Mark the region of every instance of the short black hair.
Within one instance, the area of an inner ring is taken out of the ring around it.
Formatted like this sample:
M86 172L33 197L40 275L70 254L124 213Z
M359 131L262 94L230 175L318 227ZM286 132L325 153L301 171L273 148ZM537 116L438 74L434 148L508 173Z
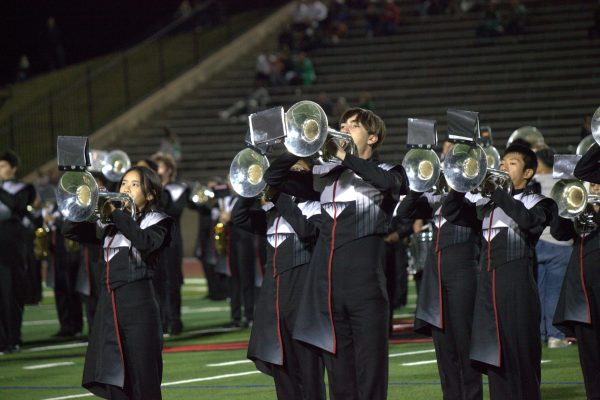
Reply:
M511 146L516 145L522 146L527 148L531 148L531 143L526 140L521 138L518 138L514 140L507 146L507 148Z
M140 166L134 166L127 170L119 182L118 190L121 187L122 181L126 174L132 171L136 171L140 176L141 183L140 181L142 191L145 197L150 194L154 197L150 200L149 200L144 210L144 213L150 211L156 211L159 204L162 191L162 186L160 178L157 173L149 168Z
M512 144L508 146L504 152L503 157L510 153L517 153L521 154L524 162L524 170L529 169L533 169L534 176L537 169L538 162L536 155L531 148L523 146L519 144Z
M555 152L550 148L542 148L536 152L537 159L543 163L545 165L551 168L553 167L554 163L554 158Z
M11 150L7 150L1 155L0 156L0 161L5 161L9 163L13 168L15 167L19 167L20 163L20 159L18 155L13 151Z

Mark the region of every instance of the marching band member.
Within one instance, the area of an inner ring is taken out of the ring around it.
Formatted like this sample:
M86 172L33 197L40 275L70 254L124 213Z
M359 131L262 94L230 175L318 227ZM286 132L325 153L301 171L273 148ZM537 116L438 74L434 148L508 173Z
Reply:
M346 399L353 398L375 400L387 397L389 304L383 267L385 246L384 237L388 232L388 225L399 196L407 191L408 182L403 167L380 163L373 151L385 137L385 126L381 118L370 111L354 108L346 111L340 119L342 132L350 134L358 150L357 156L350 155L340 148L330 149L342 163L314 166L312 173L288 171L299 158L286 153L275 161L265 174L266 184L288 194L321 202L322 224L309 269L309 273L300 304L293 337L324 349L323 356L328 373L331 394L333 398Z
M557 221L553 223L551 233L557 240L569 240L574 239L573 250L561 290L554 317L554 324L568 334L574 331L577 343L586 392L588 399L600 399L600 271L598 267L600 260L600 209L600 205L593 205L591 210L595 227L582 231L576 229L572 220L559 217ZM600 184L594 183L589 187L592 194L600 195Z
M325 392L322 361L316 348L305 343L292 339L292 332L297 314L297 309L302 289L305 285L308 269L308 264L317 235L320 215L320 204L315 201L295 201L288 195L275 193L271 190L274 195L273 202L268 202L260 209L251 209L254 199L250 198L240 198L233 210L232 217L233 224L251 232L267 236L267 258L263 282L256 308L256 318L251 333L248 350L248 358L252 359L260 371L273 376L278 399L325 399Z
M161 201L160 209L173 219L171 236L172 240L168 248L162 253L159 274L165 280L159 283L159 291L162 295L161 302L163 325L163 330L172 335L179 335L183 328L181 316L181 288L183 284L183 240L181 234L181 216L188 203L189 188L180 182L175 181L176 171L176 163L172 156L164 153L157 153L151 159L156 162L163 189L163 195Z
M531 149L516 144L506 148L501 164L501 169L509 174L514 188L513 196L500 187L494 187L490 198L481 197L474 203L466 199L464 194L452 190L447 197L441 215L452 223L473 227L480 225L482 232L482 243L471 339L471 359L484 368L489 377L490 400L509 399L533 400L540 399L540 377L541 346L539 329L540 305L533 272L535 243L556 212L556 204L550 199L529 192L526 188L537 168L537 158Z
M431 221L433 242L428 248L416 310L415 331L432 337L434 344L444 399L478 400L483 398L482 375L471 365L469 354L472 323L476 289L476 274L480 251L481 226L463 221L463 226L447 221L442 215L443 202L446 195L432 192L422 193L411 191L402 201L397 210L397 215L402 218L426 219Z
M33 186L16 180L16 173L20 163L19 157L13 151L7 151L0 155L0 352L13 352L19 350L21 343L21 324L25 298L24 286L26 281L26 248L24 242L25 233L21 221L27 211L27 206L35 200L35 190Z
M160 253L168 243L172 220L166 214L156 211L161 193L159 176L148 168L135 166L126 172L119 185L121 193L128 193L132 198L138 211L136 221L125 211L116 209L111 202L109 212L112 223L103 226L89 222L74 223L66 221L63 228L66 237L85 243L103 243L104 259L101 288L96 315L87 350L82 385L96 395L105 398L151 400L161 399L160 385L162 378L162 335L159 311L151 279Z
M231 223L231 217L234 207L241 198L227 186L228 195L218 198L219 210L219 220L224 226L224 235L221 239L221 244L217 247L224 247L220 251L217 269L219 273L223 273L229 277L231 320L230 327L236 328L252 326L254 318L254 305L256 261L255 238L253 234ZM242 322L242 307L245 320Z

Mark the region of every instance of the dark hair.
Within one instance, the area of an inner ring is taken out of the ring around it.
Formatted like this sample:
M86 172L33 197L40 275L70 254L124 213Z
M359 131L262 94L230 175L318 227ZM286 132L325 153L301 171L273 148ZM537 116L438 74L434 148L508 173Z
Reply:
M543 163L545 165L551 168L553 167L554 163L554 157L555 153L552 149L548 148L542 148L535 153L537 157L537 159Z
M356 108L350 108L344 112L340 119L340 125L346 122L350 117L356 116L356 121L363 125L369 134L374 134L378 137L378 141L370 147L374 149L381 145L385 137L386 131L385 124L381 118L372 111L363 109L358 107Z
M521 154L524 162L524 170L528 169L532 169L534 176L537 169L537 163L538 165L536 154L530 148L523 146L519 144L511 144L504 152L503 157L510 153L516 153Z
M514 145L523 146L521 147L531 148L531 143L526 140L521 138L516 138L518 139L513 140L507 148L512 146Z
M146 164L149 168L156 172L158 171L158 164L153 160L149 158L145 158L140 160L139 159L138 163L142 162Z
M162 191L162 187L160 178L156 172L146 167L139 166L135 166L127 170L119 182L119 189L126 174L132 171L136 171L140 176L140 181L142 192L146 198L150 193L153 198L147 202L146 206L144 209L144 213L150 211L155 211L160 201Z
M13 168L15 167L19 167L20 163L20 159L18 155L13 151L11 150L6 150L0 157L0 161L5 161L9 163Z
M159 162L163 162L167 168L171 169L171 180L172 178L173 180L176 175L177 170L176 166L176 162L172 155L166 153L160 152L158 152L152 156L152 160L156 163L157 163L157 171L158 169L158 164Z

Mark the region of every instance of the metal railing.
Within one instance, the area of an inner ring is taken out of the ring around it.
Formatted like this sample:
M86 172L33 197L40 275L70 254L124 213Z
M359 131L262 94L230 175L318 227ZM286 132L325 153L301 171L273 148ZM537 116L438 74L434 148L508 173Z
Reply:
M95 68L85 67L80 77L68 86L36 99L20 110L12 114L0 126L0 149L11 148L19 154L22 161L20 176L28 173L54 157L56 153L56 138L60 135L72 135L87 136L191 67L258 22L270 8L265 8L235 15L223 15L219 11L219 0L208 0L191 10L188 15L179 17L141 43L113 57L105 63ZM210 8L216 8L212 14ZM215 24L215 17L220 19Z

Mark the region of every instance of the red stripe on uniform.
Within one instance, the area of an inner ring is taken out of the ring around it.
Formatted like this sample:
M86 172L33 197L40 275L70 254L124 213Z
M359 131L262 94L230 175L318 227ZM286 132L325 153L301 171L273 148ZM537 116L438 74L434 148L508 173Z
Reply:
M580 276L582 287L586 301L587 307L587 321L590 325L591 323L591 312L588 295L587 293L585 281L583 259L583 250L585 237L581 234L580 251Z
M501 343L499 331L499 321L497 308L496 295L496 270L491 270L491 235L493 219L494 209L492 209L490 216L490 220L488 228L487 252L488 258L488 272L492 271L492 295L494 314L496 325L496 332L498 347L498 366L501 366Z
M435 250L437 253L437 259L438 281L439 308L440 329L444 329L443 308L442 290L441 275L441 252L439 249L439 240L441 228L442 217L441 210L440 212L438 222L438 231L436 237L436 241Z
M276 263L277 257L277 249L278 229L278 225L281 217L276 218L275 235L274 247L273 264L273 276L276 280L276 306L277 328L277 333L281 356L281 362L283 365L284 357L283 347L282 340L281 332L280 315L280 304L279 300L280 288L280 278L277 274L277 267Z
M332 271L332 267L333 255L335 243L335 233L337 221L337 208L335 204L335 196L336 192L337 184L339 177L334 181L333 192L333 199L332 201L334 209L334 214L331 235L330 252L328 266L328 307L331 326L332 332L333 342L332 353L336 354L336 340L335 329L333 321L332 308L332 276L331 278Z

